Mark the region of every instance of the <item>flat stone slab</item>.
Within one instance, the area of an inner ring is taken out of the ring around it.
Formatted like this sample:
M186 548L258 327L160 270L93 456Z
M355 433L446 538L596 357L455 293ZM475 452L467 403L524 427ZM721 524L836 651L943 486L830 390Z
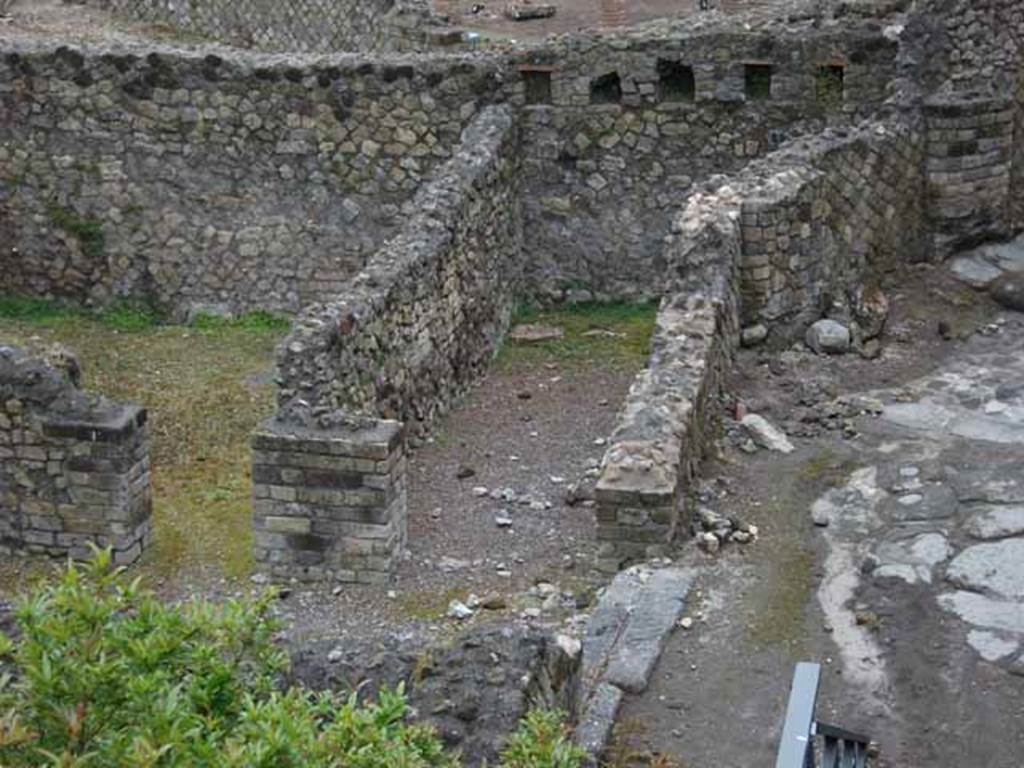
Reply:
M1024 633L1024 603L997 599L971 592L957 591L940 595L938 601L941 606L957 615L966 622L978 626L1007 632Z
M967 533L974 538L984 540L992 540L1016 536L1024 534L1024 505L1008 505L1006 506L987 506L971 515L964 526Z
M901 541L884 541L875 552L881 565L873 572L874 578L899 578L910 584L921 582L931 584L933 567L949 558L953 551L945 535L935 532L929 532Z
M559 327L536 324L521 324L516 326L509 332L508 336L511 341L520 344L529 344L560 340L564 337L564 330Z
M977 651L982 658L990 662L999 661L1015 653L1021 645L1016 640L1008 639L993 632L981 630L973 630L968 633L967 640L968 644Z
M1003 272L1000 268L978 254L970 254L954 258L950 264L950 270L957 279L977 289L984 289Z
M1024 599L1024 539L1007 539L1002 541L975 545L963 551L951 562L947 572L948 579L963 588L992 593L1003 597L1015 599Z

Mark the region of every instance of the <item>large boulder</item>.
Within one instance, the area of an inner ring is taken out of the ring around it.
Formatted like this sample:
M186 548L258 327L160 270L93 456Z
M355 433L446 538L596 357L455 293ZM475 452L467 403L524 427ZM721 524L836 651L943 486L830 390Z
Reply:
M993 280L989 288L990 294L994 300L1004 307L1008 309L1024 312L1024 271L1005 273Z
M816 322L809 327L805 336L806 345L815 352L821 354L841 354L846 352L850 349L851 341L851 334L847 327L832 319L824 319Z

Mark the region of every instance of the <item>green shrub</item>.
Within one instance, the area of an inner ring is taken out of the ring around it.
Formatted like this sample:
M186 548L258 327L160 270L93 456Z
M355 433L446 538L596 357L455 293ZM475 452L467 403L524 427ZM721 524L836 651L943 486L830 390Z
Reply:
M536 710L529 713L515 733L511 736L507 745L501 755L503 768L578 768L586 755L585 751L569 741L559 713Z
M230 601L219 607L198 599L179 605L167 604L111 568L109 553L98 553L88 566L69 565L59 578L41 586L21 601L15 613L21 635L14 642L0 634L0 652L5 672L0 678L0 766L44 766L69 768L458 768L458 757L446 753L432 729L407 722L407 705L402 689L381 692L376 702L364 704L329 693L312 693L296 686L283 691L279 685L287 657L271 642L277 627L269 615L272 592L256 600ZM580 752L569 744L555 714L532 713L511 740L503 757L505 768L577 768Z

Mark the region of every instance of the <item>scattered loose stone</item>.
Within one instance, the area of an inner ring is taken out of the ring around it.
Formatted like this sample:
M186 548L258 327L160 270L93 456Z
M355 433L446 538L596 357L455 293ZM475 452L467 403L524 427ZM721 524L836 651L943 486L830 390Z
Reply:
M745 347L752 347L764 342L768 335L768 329L764 325L759 323L743 329L741 333L741 344Z
M509 528L513 525L513 521L509 516L500 514L495 517L495 524L500 528Z
M558 340L564 338L564 330L559 327L548 326L537 324L521 324L514 327L508 334L510 340L517 343L524 344L530 344Z
M465 604L458 600L452 600L449 604L446 616L461 621L467 620L474 615L474 611Z
M760 415L751 413L746 415L740 425L745 429L752 441L763 448L788 454L793 451L794 447L783 432L773 425Z
M1009 272L1001 275L991 282L989 288L989 293L996 302L1008 309L1024 312L1024 271L1019 272Z
M481 497L488 496L490 492L487 487L481 486L477 486L472 489L472 493L474 496Z
M809 327L805 336L805 342L810 349L819 354L842 354L849 350L851 342L851 337L849 329L835 320L825 319L816 322Z
M456 477L459 479L466 479L472 477L476 474L475 470L471 467L467 465L460 465L456 473Z
M686 630L690 630L693 626L694 622L691 617L684 617L679 621L679 625L682 629Z

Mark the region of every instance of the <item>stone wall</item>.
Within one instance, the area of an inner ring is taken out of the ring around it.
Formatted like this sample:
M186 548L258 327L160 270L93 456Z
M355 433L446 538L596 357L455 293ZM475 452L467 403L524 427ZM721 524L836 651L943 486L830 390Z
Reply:
M765 323L784 336L788 330L802 334L804 324L819 319L832 302L847 303L852 290L901 264L930 257L922 167L924 143L919 127L895 119L882 122L868 122L854 129L829 131L811 139L797 141L747 168L738 178L733 190L741 195L743 251L740 276L743 324Z
M837 300L841 305L878 272L926 255L922 135L913 125L894 119L794 141L706 192L696 192L673 220L673 230L664 247L666 297L659 312L649 363L633 384L605 455L596 491L600 564L611 571L625 560L657 554L685 527L687 487L713 440L722 375L738 343L740 323L764 322L776 337L787 339L818 318Z
M1018 0L929 0L919 8L920 14L935 19L942 27L935 40L942 46L933 46L932 51L943 55L949 84L956 90L980 90L1010 92L1019 81L1024 65L1024 8Z
M300 51L332 53L342 51L422 51L433 45L460 42L462 34L434 12L428 0L87 0L88 3L134 20L169 25L179 32L242 47L279 51Z
M1011 201L1011 182L1014 160L1020 173L1020 153L1024 144L1024 134L1017 133L1018 145L1014 144L1020 118L1014 98L980 97L971 93L956 98L942 97L924 103L924 114L928 133L927 152L928 206L936 256L944 257L961 247L968 247L986 239L1009 236L1014 228L1014 212L1019 210L1019 203Z
M120 296L145 300L181 318L198 305L238 311L256 308L291 311L338 293L409 213L402 208L431 171L450 156L462 130L495 87L495 67L461 58L370 60L352 55L316 59L218 51L149 49L145 52L20 48L0 57L0 247L8 268L0 272L0 290L102 305Z
M411 207L415 212L401 232L383 246L349 285L328 303L310 306L297 318L292 332L278 350L279 406L303 404L315 411L341 409L347 413L402 420L414 433L420 431L486 368L507 327L519 289L522 260L517 137L509 107L489 107L465 130L458 153L417 194Z
M405 429L419 433L486 368L508 324L518 286L522 253L515 127L508 107L489 107L465 130L458 152L415 197L415 213L400 233L378 251L362 272L329 303L307 307L278 351L279 411L255 437L253 458L255 547L256 562L278 576L372 583L387 579L404 547L406 526Z
M824 31L808 26L774 26L750 32L721 21L722 29L662 22L619 37L576 36L555 41L517 58L520 70L512 100L522 111L529 294L546 301L587 295L630 297L656 295L663 264L662 244L674 212L700 181L715 173L734 172L795 136L819 130L827 122L842 122L870 112L883 102L894 71L897 44L885 37L877 26ZM770 83L762 78L770 69Z
M63 556L85 557L90 554L89 544L112 548L115 563L124 564L136 560L151 539L150 515L151 503L145 410L81 392L77 386L77 366L61 367L12 347L0 346L0 552L7 554L25 552Z

